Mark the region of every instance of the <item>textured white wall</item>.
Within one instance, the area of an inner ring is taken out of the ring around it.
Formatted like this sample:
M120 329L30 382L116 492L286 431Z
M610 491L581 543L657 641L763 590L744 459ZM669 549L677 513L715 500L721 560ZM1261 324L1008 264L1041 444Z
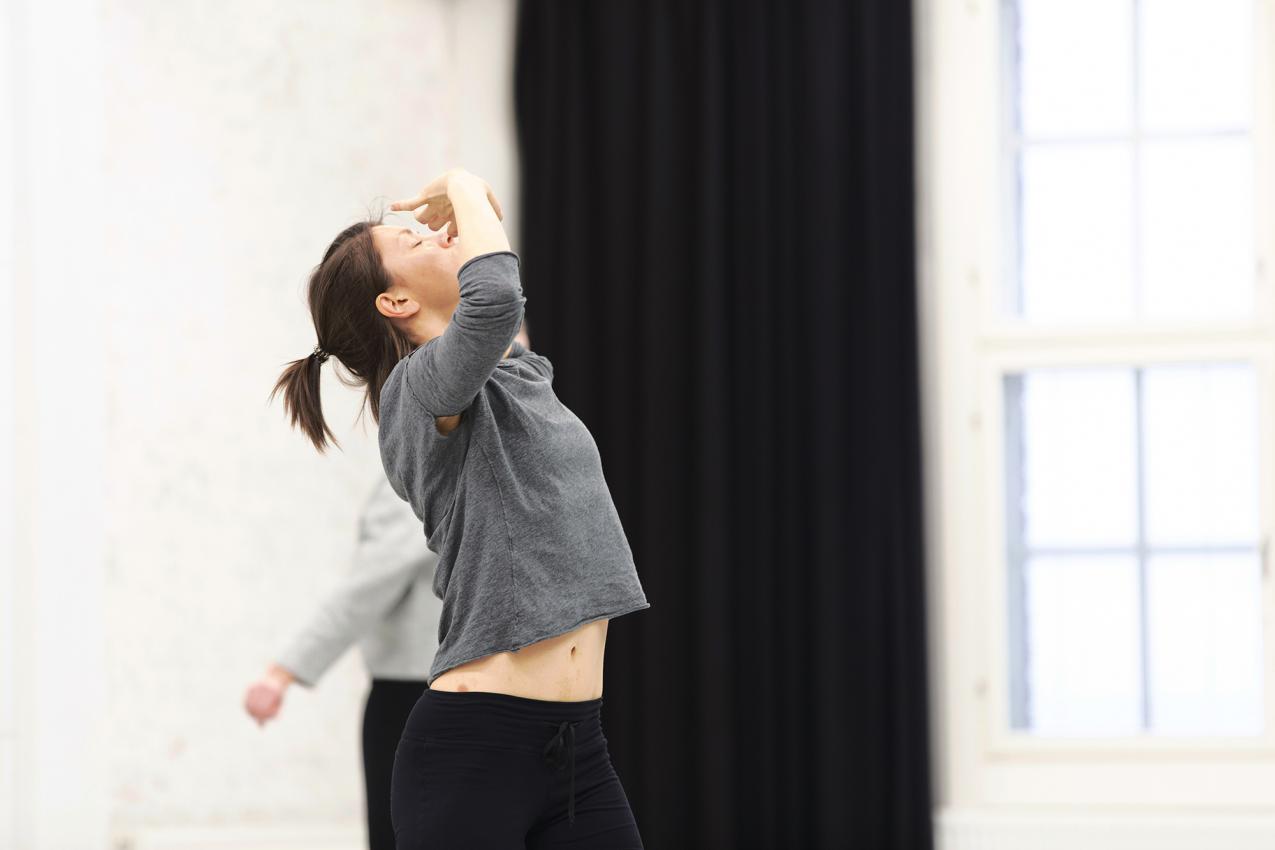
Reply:
M106 796L111 827L119 845L158 846L151 836L173 829L231 829L252 847L251 829L328 824L347 839L361 815L358 730L365 678L354 653L346 656L313 693L293 688L280 719L261 731L241 711L242 690L344 569L354 540L357 511L379 471L373 426L354 422L361 395L342 386L325 366L324 406L344 450L321 458L266 398L284 362L307 354L315 342L302 285L333 235L377 201L411 193L449 165L462 164L491 181L506 210L516 209L516 156L508 98L514 0L331 0L327 2L101 0L97 19L101 91L100 196L73 205L102 248L95 284L103 291L100 364L105 374L105 456L87 459L104 487L103 634L81 633L69 622L60 640L103 642L106 661ZM19 473L18 484L42 476L35 462ZM41 395L46 385L33 379L27 393Z
M239 709L241 690L342 564L352 541L355 513L377 467L371 432L351 426L359 396L341 388L328 368L324 405L346 451L321 459L265 400L282 363L308 353L315 340L302 299L304 277L334 233L378 196L409 190L443 165L447 73L446 6L440 2L322 3L181 3L116 1L105 6L108 121L105 134L107 190L113 210L108 227L108 276L118 287L111 301L112 533L107 605L113 814L119 824L312 817L346 820L356 817L358 669L347 660L314 697L293 694L279 722L260 732Z

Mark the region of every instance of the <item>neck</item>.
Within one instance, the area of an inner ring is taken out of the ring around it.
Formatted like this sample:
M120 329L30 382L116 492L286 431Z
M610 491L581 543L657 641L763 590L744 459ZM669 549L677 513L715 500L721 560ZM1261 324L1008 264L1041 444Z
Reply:
M449 321L443 321L435 317L423 316L418 324L411 326L407 329L408 336L414 346L419 347L444 332L449 324ZM513 347L512 342L502 353L502 359L508 358L511 354Z
M447 328L449 321L436 316L426 314L422 311L415 316L413 322L405 329L410 340L417 347L442 334Z

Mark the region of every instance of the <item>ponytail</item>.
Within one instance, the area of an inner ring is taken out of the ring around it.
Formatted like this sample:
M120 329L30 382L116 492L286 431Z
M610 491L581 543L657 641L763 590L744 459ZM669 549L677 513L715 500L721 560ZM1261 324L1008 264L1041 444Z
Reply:
M317 337L325 341L306 357L288 364L274 386L269 399L281 392L291 426L299 428L322 454L329 443L340 446L325 420L320 402L320 375L322 363L335 355L350 378L338 370L338 378L348 387L366 387L364 402L379 424L379 394L393 367L414 348L409 338L376 310L375 298L393 285L372 242L371 229L379 220L358 221L338 234L324 254L322 262L311 272L307 298Z
M271 392L269 401L282 391L285 410L293 427L298 427L309 438L320 453L325 452L329 441L339 448L339 444L324 418L320 400L320 378L321 366L327 355L319 356L320 348L301 359L293 361L287 365Z

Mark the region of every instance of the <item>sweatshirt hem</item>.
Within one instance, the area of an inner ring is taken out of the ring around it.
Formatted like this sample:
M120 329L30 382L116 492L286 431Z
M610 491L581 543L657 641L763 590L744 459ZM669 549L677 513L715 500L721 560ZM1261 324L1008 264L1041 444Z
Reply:
M405 680L403 681L415 680L424 681L428 679L428 671L419 669L379 667L375 670L365 664L364 669L369 679Z

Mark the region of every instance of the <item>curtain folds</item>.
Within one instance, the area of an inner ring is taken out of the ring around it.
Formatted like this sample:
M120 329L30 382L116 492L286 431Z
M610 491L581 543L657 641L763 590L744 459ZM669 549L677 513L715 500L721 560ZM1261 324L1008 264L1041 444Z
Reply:
M609 634L603 714L613 757L649 848L931 848L931 831L914 233L911 10L907 0L607 0L521 0L518 13L514 85L522 175L520 251L533 346L555 362L557 394L592 430L652 608L614 621Z

